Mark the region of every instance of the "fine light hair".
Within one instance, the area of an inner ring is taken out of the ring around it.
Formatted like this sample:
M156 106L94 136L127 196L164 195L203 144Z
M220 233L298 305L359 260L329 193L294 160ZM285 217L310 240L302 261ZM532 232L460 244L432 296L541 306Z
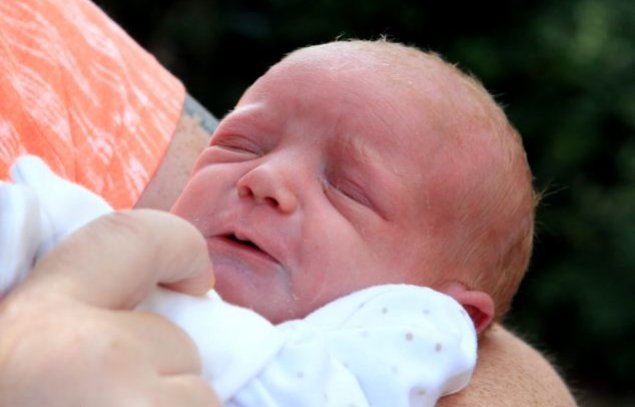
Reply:
M478 80L445 61L437 54L383 39L374 41L344 40L308 48L339 47L343 54L355 52L352 64L374 63L394 70L394 74L385 75L387 80L410 87L420 77L429 82L442 82L437 92L443 96L437 101L457 113L447 118L450 147L446 160L448 165L461 163L461 168L466 167L464 181L448 185L449 203L455 215L448 229L455 231L444 237L444 249L448 268L455 270L453 276L469 288L487 292L495 302L495 320L499 320L508 310L529 263L533 242L535 211L539 198L532 185L532 176L520 135L512 125L501 108ZM303 48L288 55L301 53ZM359 60L361 55L370 59ZM403 75L407 71L416 75ZM424 108L431 109L429 102Z
M462 195L458 196L460 225L459 230L460 238L456 238L453 252L447 253L462 263L458 269L468 271L464 283L470 288L487 292L493 298L495 305L495 320L499 320L508 310L529 265L533 244L535 212L539 198L532 185L532 176L520 134L509 121L503 110L476 78L463 72L454 65L447 64L439 55L420 52L423 58L433 59L457 78L459 98L469 95L470 103L463 102L461 111L468 117L467 121L480 121L480 125L469 126L473 133L467 131L457 138L457 149L464 151L455 156L457 160L468 160L474 143L483 143L490 153L483 158L489 162L476 162L471 175L472 184L465 186Z

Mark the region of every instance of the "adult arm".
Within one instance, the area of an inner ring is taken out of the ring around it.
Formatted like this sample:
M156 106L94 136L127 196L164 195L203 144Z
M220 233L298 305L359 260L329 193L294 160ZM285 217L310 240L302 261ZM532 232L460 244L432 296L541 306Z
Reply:
M150 208L164 210L169 210L179 195L188 180L195 162L199 154L208 143L210 137L218 123L217 119L191 96L186 94L182 111L174 133L158 168L136 203L135 208Z
M116 209L128 209L135 203L157 169L175 132L180 115L182 125L186 116L193 116L182 83L158 63L155 58L144 50L90 0L22 0L0 2L0 72L0 124L0 179L8 179L9 168L19 155L29 154L41 157L53 171L67 179L77 182L103 197ZM179 149L179 144L173 142L173 147Z
M29 278L0 302L0 405L39 406L118 406L141 405L172 406L176 405L199 406L219 405L212 391L200 376L200 361L194 345L181 330L156 315L130 311L157 283L192 294L200 294L207 291L214 280L204 241L192 226L176 217L154 211L135 211L110 215L93 222L75 233L37 263Z
M563 381L554 369L544 357L524 342L501 326L496 325L485 333L480 339L479 348L479 360L472 380L466 389L456 394L444 398L438 403L439 407L508 407L520 406L553 407L573 407L577 404Z

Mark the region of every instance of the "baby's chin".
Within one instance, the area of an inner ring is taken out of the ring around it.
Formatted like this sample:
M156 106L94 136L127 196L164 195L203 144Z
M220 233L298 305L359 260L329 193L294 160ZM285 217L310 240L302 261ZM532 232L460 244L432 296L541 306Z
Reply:
M261 295L253 299L253 295L258 295L258 293L245 293L244 290L240 292L232 291L228 293L219 292L222 298L229 303L251 309L272 323L277 324L294 319L298 319L304 317L301 313L297 312L297 304L289 297L280 298L280 296Z
M240 275L234 270L225 270L221 267L215 267L216 282L214 288L223 299L229 303L253 310L274 324L303 317L298 310L300 305L291 292L287 290L285 285L268 281L256 281L262 279L250 277L248 273Z

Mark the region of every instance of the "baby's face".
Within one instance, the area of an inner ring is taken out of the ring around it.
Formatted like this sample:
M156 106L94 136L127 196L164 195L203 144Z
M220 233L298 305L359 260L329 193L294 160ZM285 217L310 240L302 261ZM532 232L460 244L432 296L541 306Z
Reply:
M435 120L409 104L407 95L380 83L381 74L359 69L331 69L310 56L280 63L248 89L234 110L222 120L208 147L199 158L194 174L173 211L196 225L206 238L216 274L216 289L226 301L252 308L274 322L301 317L318 307L340 296L374 284L397 282L429 285L438 280L442 261L440 239L443 215L433 202L437 190L442 189L440 152L443 148Z

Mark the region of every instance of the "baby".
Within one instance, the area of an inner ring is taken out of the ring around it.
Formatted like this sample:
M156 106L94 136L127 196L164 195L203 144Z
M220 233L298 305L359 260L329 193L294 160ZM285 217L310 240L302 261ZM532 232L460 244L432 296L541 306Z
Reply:
M521 141L503 113L480 84L437 57L392 42L338 42L302 49L286 57L252 85L218 127L207 149L201 154L191 179L172 211L194 223L207 239L215 267L217 288L228 301L250 307L274 322L303 317L314 309L342 295L370 285L397 282L431 287L450 294L469 311L479 331L507 310L528 263L532 244L534 200L530 172Z
M214 294L199 299L161 292L141 306L162 313L181 325L197 341L206 369L206 375L227 405L300 405L433 405L440 396L460 390L467 383L475 362L475 335L506 310L526 268L531 247L534 204L531 177L519 138L495 103L479 84L434 56L401 45L384 42L351 41L304 48L283 59L247 90L234 110L220 123L173 211L196 225L206 238L215 269L218 293L228 302L250 308L278 326L274 327L247 309L228 306ZM109 210L77 186L58 179L39 163L26 160L14 169L16 181L29 191L4 188L4 207L22 208L23 217L12 216L21 239L35 257L44 250L34 241L52 242L91 218ZM81 209L65 210L73 202L88 202ZM44 213L38 226L27 213ZM91 211L82 222L72 221Z

